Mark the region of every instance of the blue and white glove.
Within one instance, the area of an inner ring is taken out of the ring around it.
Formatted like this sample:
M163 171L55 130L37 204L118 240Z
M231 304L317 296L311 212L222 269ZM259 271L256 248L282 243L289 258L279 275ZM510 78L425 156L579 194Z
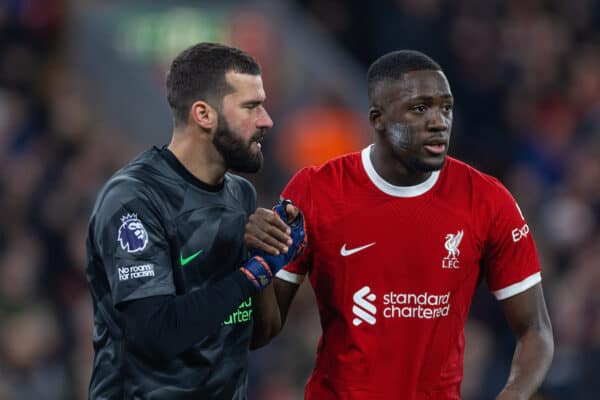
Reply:
M305 223L301 210L293 221L288 222L288 217L285 209L288 204L294 204L289 200L283 200L272 209L291 229L292 244L288 248L288 252L275 256L258 249L252 250L250 259L244 263L241 269L252 283L260 290L268 286L277 272L299 256L303 252L307 242Z

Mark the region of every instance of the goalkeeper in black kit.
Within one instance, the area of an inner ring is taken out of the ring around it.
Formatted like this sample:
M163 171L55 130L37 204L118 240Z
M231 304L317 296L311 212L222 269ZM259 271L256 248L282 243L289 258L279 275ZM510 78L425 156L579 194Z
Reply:
M281 201L271 213L256 214L256 191L247 180L227 171L256 173L262 165L261 141L273 123L263 104L266 98L258 65L250 56L237 49L212 43L200 43L181 52L171 64L167 78L167 97L174 116L174 129L170 145L145 151L110 178L99 194L91 217L87 241L88 263L86 273L94 308L94 362L88 397L95 400L118 399L170 400L187 399L237 400L246 398L248 349L266 344L270 335L265 329L280 319L271 284L274 274L302 251L306 243L302 213L290 204ZM252 242L260 240L273 244L270 253L251 249Z

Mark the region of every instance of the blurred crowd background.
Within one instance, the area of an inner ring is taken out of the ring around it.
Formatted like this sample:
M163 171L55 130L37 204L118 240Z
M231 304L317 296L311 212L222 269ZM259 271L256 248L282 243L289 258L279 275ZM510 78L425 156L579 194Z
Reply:
M263 65L269 110L276 124L263 148L268 162L261 173L250 178L257 187L260 205L269 207L292 174L303 165L319 164L331 156L361 149L372 140L367 120L366 69L372 61L387 51L409 47L428 53L444 67L456 98L455 122L450 153L501 179L516 197L534 234L543 265L543 281L555 333L556 349L553 365L537 399L599 399L600 395L600 203L600 2L593 0L408 0L348 1L342 0L222 1L216 6L208 1L134 1L0 0L0 400L85 400L92 359L92 310L84 274L86 260L84 244L88 219L98 189L109 176L134 155L151 145L167 144L172 126L164 94L164 71L173 55L188 45L202 40L223 41L249 51ZM320 330L312 289L304 282L283 332L269 347L251 353L250 400L301 400L304 384L311 371ZM463 394L464 400L492 399L506 379L515 342L495 301L484 285L477 292L468 325Z

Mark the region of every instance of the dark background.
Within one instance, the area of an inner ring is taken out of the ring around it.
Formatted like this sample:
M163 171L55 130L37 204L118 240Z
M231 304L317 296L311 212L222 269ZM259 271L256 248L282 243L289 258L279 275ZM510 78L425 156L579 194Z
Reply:
M91 306L84 278L86 225L97 190L112 173L142 149L169 142L171 123L164 96L164 71L173 55L188 45L201 40L218 40L244 48L263 64L269 111L276 122L263 149L268 163L254 178L261 206L270 206L293 172L304 165L317 164L334 155L360 149L370 142L371 132L366 120L366 69L373 60L389 50L412 48L427 52L444 67L456 98L455 124L450 153L501 179L516 197L531 227L543 263L543 281L555 333L556 349L553 365L537 399L600 399L600 261L600 2L592 0L454 0L339 1L325 0L236 2L132 1L0 0L0 399L85 399L93 354ZM302 398L303 387L311 370L320 329L311 288L304 283L283 334L268 347L251 354L250 399L284 400ZM468 326L463 399L492 399L505 382L515 342L492 296L482 286L475 297Z

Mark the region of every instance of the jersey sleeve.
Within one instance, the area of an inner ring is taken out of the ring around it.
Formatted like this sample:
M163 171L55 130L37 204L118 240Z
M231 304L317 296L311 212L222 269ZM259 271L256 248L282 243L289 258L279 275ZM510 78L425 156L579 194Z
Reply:
M114 305L127 301L153 296L175 294L169 242L158 208L147 191L140 184L125 181L110 188L94 216L93 227L96 248L105 270L110 287Z
M312 264L312 254L311 237L313 237L313 227L315 223L312 211L311 182L311 174L314 168L303 168L292 178L283 190L281 194L281 198L291 200L302 212L305 219L307 242L304 252L295 260L290 263L277 273L276 277L291 283L300 284L309 270Z
M495 185L493 197L493 215L489 229L484 262L487 274L488 287L498 300L502 300L523 292L541 281L540 262L530 229L517 203L505 187L499 182L494 180Z

